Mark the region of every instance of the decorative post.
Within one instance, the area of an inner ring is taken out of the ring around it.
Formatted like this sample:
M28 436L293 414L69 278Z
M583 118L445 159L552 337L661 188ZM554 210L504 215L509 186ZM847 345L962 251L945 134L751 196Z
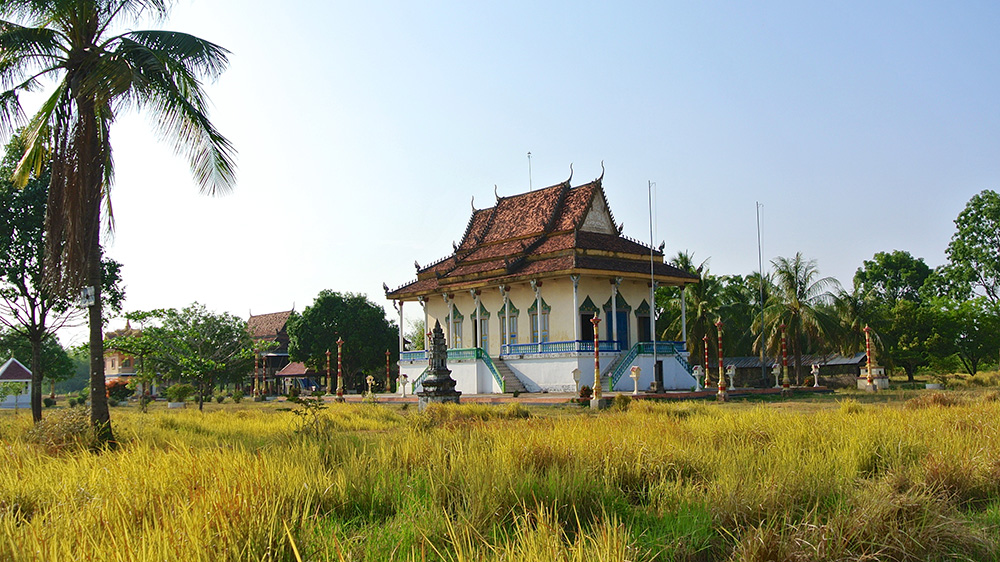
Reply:
M872 367L871 344L870 335L871 329L867 324L864 329L866 344L866 358L867 380L867 390L874 392L878 389L875 387L872 372Z
M735 365L729 364L726 368L726 374L729 380L729 388L735 389L735 384L734 380L736 369Z
M601 385L599 351L599 333L598 326L601 321L596 315L590 319L593 325L594 341L594 363L595 367L594 376L593 399L599 401L601 398Z
M693 374L696 383L695 387L695 391L702 391L702 385L701 385L703 369L701 365L695 365L692 370L693 370Z
M390 360L391 354L389 350L386 350L385 354L386 356L386 393L391 393L391 381Z
M401 374L398 380L398 387L402 397L406 398L406 385L408 377L406 374Z
M814 363L811 370L814 379L814 383L813 387L816 388L820 387L819 380L820 366Z
M780 382L781 370L781 365L776 361L772 368L772 373L775 379L775 384L774 388L781 388Z
M704 369L705 374L704 385L703 385L706 390L710 387L710 375L709 360L708 337L706 333L703 337L703 352L704 357L703 361Z
M723 350L722 339L722 329L723 323L720 318L715 324L717 328L718 366L719 378L717 400L722 401L726 401L728 397L727 391L727 387L725 379Z
M259 367L259 363L260 353L259 348L255 348L255 357L253 382L254 386L253 393L255 397L260 395Z
M366 378L366 382L368 387L367 395L372 396L373 395L372 388L375 381L375 379L372 375L368 375Z
M338 374L336 396L337 394L336 402L344 402L343 393L342 363L342 348L344 341L339 336L337 342L338 350Z
M331 351L328 349L325 354L326 354L326 378L327 394L333 394L332 381L330 370L330 363Z
M634 383L634 389L632 395L637 397L638 393L638 382L641 375L641 369L638 365L631 367L630 378L632 378Z
M574 350L579 351L581 331L578 294L578 290L580 275L576 274L570 276L573 286L573 299L574 321Z
M580 378L581 372L579 368L575 368L571 371L575 382L577 395L579 394L580 386Z
M781 331L781 341L782 363L783 378L782 383L782 392L785 393L790 392L790 378L788 370L787 353L787 334L785 325L781 324L779 328Z

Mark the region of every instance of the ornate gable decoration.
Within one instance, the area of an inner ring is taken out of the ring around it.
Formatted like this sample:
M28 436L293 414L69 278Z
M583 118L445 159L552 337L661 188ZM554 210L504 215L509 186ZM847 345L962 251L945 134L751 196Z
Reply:
M617 235L618 233L603 194L603 189L595 195L579 229L588 232L593 232L610 235Z

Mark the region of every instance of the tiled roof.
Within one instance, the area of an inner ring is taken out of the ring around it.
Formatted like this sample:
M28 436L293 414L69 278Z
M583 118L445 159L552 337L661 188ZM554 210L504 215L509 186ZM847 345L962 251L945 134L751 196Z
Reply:
M309 374L315 374L315 371L306 367L303 362L291 362L275 374L278 376L303 376Z
M22 364L16 359L12 357L1 366L0 367L0 380L5 381L31 381L31 372Z
M452 254L418 270L416 280L386 294L387 298L402 298L447 291L451 287L497 284L533 276L553 275L586 270L637 276L650 274L650 253L655 263L654 270L658 280L677 284L697 281L695 276L663 263L663 254L643 243L621 236L607 203L602 186L602 177L583 185L571 187L569 181L538 190L507 197L498 197L495 207L473 211L462 239ZM596 223L588 215L598 215Z
M265 338L274 338L285 326L292 312L291 310L288 311L257 315L251 315L247 323L248 329L252 338L258 339Z

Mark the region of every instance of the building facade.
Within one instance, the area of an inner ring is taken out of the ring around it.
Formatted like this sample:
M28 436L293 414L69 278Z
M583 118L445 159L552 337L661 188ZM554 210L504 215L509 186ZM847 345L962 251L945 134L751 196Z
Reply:
M602 184L603 176L591 182L571 188L570 181L509 197L498 196L494 207L473 211L464 234L449 256L417 270L417 280L385 293L400 313L400 326L404 304L412 302L422 307L427 331L440 322L449 346L449 365L462 393L509 392L513 389L532 391L574 391L578 384L594 385L595 316L603 389L633 389L633 383L625 374L633 365L641 368L640 386L647 389L655 380L660 388L690 388L696 386L680 342L655 342L653 303L655 286L694 283L698 278L664 263L662 251L622 235L610 209ZM417 391L426 363L423 351L403 351L402 338L400 368Z

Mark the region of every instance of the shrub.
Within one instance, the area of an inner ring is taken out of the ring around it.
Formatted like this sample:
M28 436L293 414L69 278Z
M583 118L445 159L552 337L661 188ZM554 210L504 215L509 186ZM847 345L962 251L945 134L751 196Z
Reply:
M68 400L68 404L71 408L77 406L78 402L79 401L75 398L69 398Z
M619 411L627 411L629 408L631 400L631 397L625 394L617 394L614 398L611 405L612 409Z
M107 397L107 402L110 407L115 407L119 406L121 402L113 397Z
M226 396L223 392L218 392L214 394L214 398L217 403L220 404L224 403Z
M244 394L241 390L237 390L232 393L232 398L233 402L237 404L241 402L244 396Z
M299 397L301 393L300 389L296 385L289 388L287 393L287 397L291 400Z
M134 391L128 387L127 383L121 380L116 380L106 385L107 395L110 399L117 401L122 401L127 399L132 395Z
M579 397L585 399L591 399L593 395L593 390L590 386L584 385L580 387L579 393Z
M57 401L53 398L49 397L44 397L43 402L45 407L51 407L55 406L56 402Z
M165 394L170 402L183 402L198 392L192 385L185 383L178 383L180 384L175 384L169 387L165 390Z
M34 425L26 434L27 440L41 446L49 453L56 453L66 450L73 450L85 448L94 448L97 444L97 436L90 423L90 408L72 408L65 410L53 412Z

